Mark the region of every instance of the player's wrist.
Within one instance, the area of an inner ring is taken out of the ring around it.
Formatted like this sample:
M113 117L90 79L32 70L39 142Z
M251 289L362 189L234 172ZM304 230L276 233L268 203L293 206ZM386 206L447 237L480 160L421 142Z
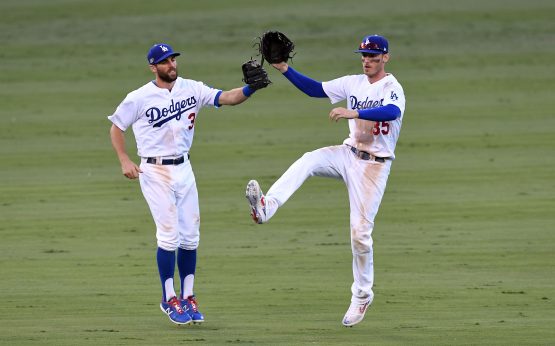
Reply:
M256 92L256 89L253 88L249 85L245 85L242 90L244 96L249 97Z
M272 66L283 74L284 73L286 73L289 67L287 63L283 62L279 63L272 64Z

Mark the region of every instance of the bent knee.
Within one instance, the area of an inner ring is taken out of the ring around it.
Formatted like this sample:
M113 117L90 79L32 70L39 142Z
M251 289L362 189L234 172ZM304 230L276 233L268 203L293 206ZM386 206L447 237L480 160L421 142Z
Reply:
M361 254L370 252L372 248L373 242L371 235L372 227L351 227L351 242L352 250L353 254Z
M368 253L370 252L372 248L372 244L371 242L363 241L359 239L352 239L351 245L352 247L352 253L355 254L363 254Z

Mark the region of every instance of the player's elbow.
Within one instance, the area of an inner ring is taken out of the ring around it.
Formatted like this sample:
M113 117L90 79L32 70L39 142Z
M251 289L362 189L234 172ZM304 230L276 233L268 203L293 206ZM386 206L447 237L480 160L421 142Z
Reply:
M399 107L395 105L391 104L387 106L390 107L390 113L393 118L392 120L398 119L401 115L401 111Z
M110 128L109 134L112 141L118 140L119 139L123 137L123 131L118 127L114 124L112 124L112 126Z

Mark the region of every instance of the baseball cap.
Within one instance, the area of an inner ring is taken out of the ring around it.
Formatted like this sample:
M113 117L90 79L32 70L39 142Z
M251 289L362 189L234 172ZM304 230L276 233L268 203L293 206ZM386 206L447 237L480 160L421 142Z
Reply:
M384 54L388 53L388 41L384 37L377 35L370 35L365 37L364 37L358 49L354 53L367 53L380 54Z
M147 60L149 64L157 64L161 62L171 56L179 56L181 53L174 52L171 46L167 44L161 43L157 43L152 46L149 50L147 56Z

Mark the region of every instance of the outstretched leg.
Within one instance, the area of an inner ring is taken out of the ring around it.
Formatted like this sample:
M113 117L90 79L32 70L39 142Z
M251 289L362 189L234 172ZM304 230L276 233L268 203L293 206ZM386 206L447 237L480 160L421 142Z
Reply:
M264 195L257 181L252 179L248 184L246 191L246 196L251 208L251 215L256 223L266 223L277 211L310 176L320 176L341 179L344 157L342 154L344 145L321 148L311 152L306 153L288 168L284 173L271 187L266 195Z

